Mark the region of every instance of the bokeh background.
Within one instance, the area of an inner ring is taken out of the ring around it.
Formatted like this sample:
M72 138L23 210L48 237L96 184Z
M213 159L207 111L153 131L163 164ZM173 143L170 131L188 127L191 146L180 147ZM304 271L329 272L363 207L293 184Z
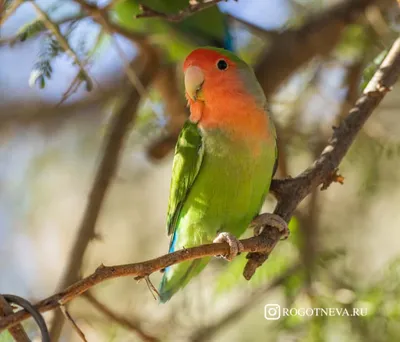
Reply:
M2 22L0 49L0 293L14 293L35 302L49 296L73 279L90 274L101 264L110 265L143 261L167 253L168 245L165 224L174 142L187 113L183 94L181 64L187 53L197 45L223 45L227 41L220 28L227 30L238 55L257 68L265 55L288 30L300 29L312 18L319 18L338 2L326 0L253 0L227 1L176 24L161 18L133 18L139 11L136 1L98 1L96 5L107 6L111 28L94 21L75 1L40 0L34 3L55 22L86 71L87 77L38 19L38 12L29 0ZM242 255L230 263L215 258L200 276L165 305L158 304L145 282L128 277L105 282L90 290L90 297L82 296L70 302L69 311L89 341L396 341L400 339L400 265L399 261L400 195L400 155L399 124L400 90L395 87L365 125L339 169L345 184L332 184L327 191L316 190L298 208L290 225L293 234L287 241L281 242L249 283L241 275L246 259ZM308 167L323 149L335 124L346 115L399 32L399 11L394 1L373 5L354 22L341 28L340 39L322 54L317 54L281 80L269 97L280 140L279 178L296 175ZM116 172L107 189L92 234L82 233L82 221L93 195L92 189L116 120L125 110L135 119L126 121L124 145L112 153L120 153ZM265 304L277 304L290 308L365 308L369 314L362 317L283 317L278 320L266 320L263 313ZM80 341L79 337L68 322L61 328L62 317L49 311L45 317L56 341ZM152 0L148 6L163 13L175 13L189 5L187 1ZM34 322L28 321L24 325L33 340L40 341ZM296 50L287 50L294 61L308 47L300 45ZM76 250L78 241L83 260L69 265ZM262 210L273 211L275 199L271 194ZM5 1L5 14L18 1ZM151 275L151 280L157 287L161 274ZM0 341L12 340L6 331L0 334Z

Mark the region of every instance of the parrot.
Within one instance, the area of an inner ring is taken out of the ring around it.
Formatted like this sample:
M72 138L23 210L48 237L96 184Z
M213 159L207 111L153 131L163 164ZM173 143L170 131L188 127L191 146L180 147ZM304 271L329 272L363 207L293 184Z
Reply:
M177 142L173 161L169 200L167 214L167 232L171 237L169 249L170 253L182 248L188 248L213 242L227 242L231 251L224 258L231 260L243 250L243 246L238 239L258 214L267 195L271 181L277 167L277 156L276 131L270 117L266 98L252 68L233 53L224 49L212 47L201 47L192 51L183 62L185 93L191 113L182 129ZM210 260L211 256L198 259L185 261L165 268L159 288L160 303L165 303L179 290L186 286L192 278L198 275ZM284 235L288 234L287 224L279 215L268 214L268 224L279 229Z
M144 5L158 12L169 14L175 14L189 6L188 0L121 0L114 3L111 12L115 21L124 28L133 32L137 32L150 34L152 41L163 47L171 61L180 61L195 47L201 45L210 45L227 49L233 51L233 39L228 28L227 18L216 5L196 13L179 22L169 22L161 18L141 18L135 19L135 16L141 13L140 5Z

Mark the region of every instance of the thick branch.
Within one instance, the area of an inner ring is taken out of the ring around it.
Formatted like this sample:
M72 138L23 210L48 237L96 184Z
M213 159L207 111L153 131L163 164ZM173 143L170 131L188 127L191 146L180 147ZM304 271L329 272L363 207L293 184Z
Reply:
M274 213L280 215L288 222L295 209L301 201L317 187L322 184L326 187L332 182L332 178L341 161L349 149L357 134L374 110L397 80L400 72L400 38L395 41L387 56L355 105L350 111L348 116L341 123L338 128L334 128L333 134L328 144L320 156L311 167L298 176L292 179L282 180L274 180L271 186L271 191L277 195L278 199L278 203L275 209ZM248 256L249 260L244 271L244 275L246 279L250 279L254 273L257 267L261 266L268 258L268 253L250 253ZM278 242L278 237L274 244Z

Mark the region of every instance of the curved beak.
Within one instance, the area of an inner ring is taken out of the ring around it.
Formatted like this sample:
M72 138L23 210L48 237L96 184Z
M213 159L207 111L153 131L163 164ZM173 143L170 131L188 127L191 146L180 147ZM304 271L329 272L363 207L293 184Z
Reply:
M191 66L186 69L185 74L185 89L188 96L194 101L198 100L202 100L201 91L202 86L204 82L204 75L202 71L199 67L195 66Z

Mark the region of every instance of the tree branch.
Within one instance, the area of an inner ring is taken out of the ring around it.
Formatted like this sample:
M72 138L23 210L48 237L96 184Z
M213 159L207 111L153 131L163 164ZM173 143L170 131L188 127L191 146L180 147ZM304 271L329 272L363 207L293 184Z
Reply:
M397 39L384 61L349 114L334 132L328 145L320 156L311 167L295 178L284 180L274 180L271 186L271 191L277 194L278 202L274 212L288 221L298 204L314 189L323 183L327 187L332 180L332 176L365 122L397 80L400 72L400 39ZM75 283L64 290L38 303L36 309L43 312L53 309L65 304L94 286L108 279L125 276L134 276L142 278L171 265L187 260L210 256L227 254L229 250L228 244L216 243L182 250L140 263L107 267L102 265L91 275ZM75 260L79 266L86 246L94 234L94 227L108 186L115 173L120 150L123 144L123 137L129 123L133 119L135 111L126 109L124 113L114 118L113 129L108 138L105 150L112 153L105 153L98 171L81 228L85 236L84 244L77 239L78 259L73 253L68 269L75 269ZM242 240L245 252L251 252L248 256L249 260L244 271L245 279L250 279L257 267L261 266L280 239L280 233L275 229L265 229L260 236ZM30 316L26 310L21 311L0 319L0 331L12 327ZM138 95L132 89L133 96L131 100L131 107L137 105ZM366 0L350 2L364 5L371 2ZM147 81L151 79L149 70ZM155 68L151 63L150 68Z
M94 21L103 26L108 30L121 35L135 43L141 43L146 42L147 38L146 36L140 33L133 32L124 28L117 24L113 23L109 16L108 11L109 6L99 7L93 4L88 3L84 0L75 0L87 14L91 16Z
M30 340L28 336L23 328L21 324L17 324L17 325L10 328L9 331L10 335L13 337L16 342L30 342ZM1 295L0 296L0 317L4 317L8 315L13 314L13 310L12 308L5 298Z
M136 18L161 18L168 21L175 22L179 22L183 20L196 13L211 7L223 1L226 2L229 0L189 0L189 6L175 14L168 14L154 10L147 6L141 4L142 13L136 16Z
M22 308L24 312L27 312L35 321L40 330L42 337L42 342L50 342L50 338L46 323L43 317L38 310L38 309L33 306L29 301L21 297L14 295L7 295L5 294L1 296L5 300L10 304L15 304ZM20 312L22 311L17 311Z
M78 335L83 342L88 342L84 334L70 314L67 309L64 305L61 305L60 308L61 311L65 317L71 324L71 325Z
M325 55L332 51L339 40L343 31L347 25L357 21L360 16L369 5L376 4L380 6L385 6L394 2L387 0L350 0L343 2L309 18L304 25L297 29L289 29L276 36L255 69L257 77L267 97L274 93L287 79L292 73L318 55Z
M18 8L24 1L25 0L16 0L14 1L13 1L7 10L5 10L4 1L2 1L2 4L0 8L1 9L0 22L0 28L4 23Z
M81 224L78 230L75 242L71 251L69 261L59 287L61 289L69 285L78 280L78 276L86 248L95 236L95 227L108 189L116 173L123 145L130 126L136 116L136 110L141 96L136 87L131 86L119 111L114 115L110 124L110 130L104 144L104 150L102 154L100 163L98 167ZM146 87L150 83L158 69L158 58L156 54L151 48L146 49L145 64L139 76L142 84ZM55 337L60 334L63 323L63 317L58 310L51 331L52 340L57 340Z
M71 301L71 300L84 293L94 286L104 281L109 279L127 276L133 276L137 278L142 278L167 267L180 262L201 258L207 256L225 255L229 253L229 245L226 243L213 243L187 249L183 249L148 261L138 263L114 266L106 266L102 265L96 269L94 273L70 286L64 290L55 294L36 304L35 308L41 312L45 312L54 309ZM262 235L256 237L240 240L243 244L244 248L244 252L252 252L271 251L273 247L266 235ZM4 330L30 317L29 313L25 311L21 311L1 319L0 320L0 331ZM270 230L275 233L276 229Z
M341 161L349 149L357 134L374 110L397 80L400 72L400 37L394 43L389 53L374 76L365 89L363 94L358 100L347 116L337 128L335 126L333 134L328 144L320 156L311 167L295 178L284 180L274 180L271 185L271 192L275 193L278 199L278 203L275 209L274 213L279 215L287 221L289 221L295 209L301 201L317 187L322 184L326 188L332 182L332 178ZM244 271L244 277L249 280L253 275L257 267L261 266L268 259L268 253L251 253L247 256L249 260ZM274 245L279 241L279 236L277 236Z

